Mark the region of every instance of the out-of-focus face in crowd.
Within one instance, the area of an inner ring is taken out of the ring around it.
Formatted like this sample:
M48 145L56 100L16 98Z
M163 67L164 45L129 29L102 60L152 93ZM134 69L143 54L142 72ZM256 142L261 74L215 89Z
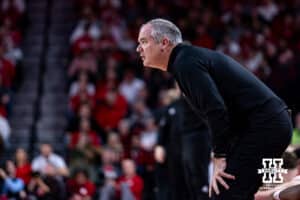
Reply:
M40 147L40 151L43 156L46 157L50 156L50 155L52 152L52 146L51 148L50 144L42 144Z
M125 176L131 177L135 175L136 173L136 169L134 161L129 159L126 159L122 161L122 169Z

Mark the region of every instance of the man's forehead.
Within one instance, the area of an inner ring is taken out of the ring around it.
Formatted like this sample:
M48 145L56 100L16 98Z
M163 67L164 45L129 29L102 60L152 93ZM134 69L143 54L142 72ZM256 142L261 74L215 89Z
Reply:
M148 24L144 25L143 25L140 30L139 35L138 41L139 39L139 41L145 39L147 39L150 35L151 30L151 26Z

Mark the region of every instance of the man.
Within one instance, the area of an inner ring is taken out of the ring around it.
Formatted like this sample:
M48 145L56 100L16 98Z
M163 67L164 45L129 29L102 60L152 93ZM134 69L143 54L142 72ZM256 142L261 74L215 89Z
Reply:
M123 176L120 177L117 183L117 189L119 190L120 194L122 200L141 200L144 186L144 182L142 178L136 173L136 166L134 161L130 159L124 159L122 162L122 166Z
M276 193L274 193L273 198L276 200L300 200L300 184L292 186L291 186L285 189L280 192L280 191Z
M33 159L32 164L32 170L41 174L45 174L44 173L47 168L49 164L50 165L54 166L58 176L61 176L66 177L69 175L69 171L66 164L65 160L60 156L54 153L51 145L47 143L42 143L40 146L40 155Z
M160 121L159 137L158 144L155 150L155 157L158 163L167 163L166 172L170 196L166 199L179 200L185 199L194 200L204 200L208 199L207 188L208 190L208 167L210 160L210 137L208 128L205 123L201 122L181 95L179 89L176 88L169 91L170 95L173 100L169 106L167 106L165 112ZM166 177L164 180L158 180L161 181L166 181Z
M278 186L270 190L266 191L258 192L255 196L255 200L300 200L300 176L296 176L295 178L288 182Z
M223 54L206 49L182 44L182 37L179 29L171 22L161 19L154 19L143 25L140 30L137 51L140 55L144 66L150 67L170 72L176 79L182 91L199 116L206 120L211 130L214 156L213 161L214 167L210 185L210 195L216 200L249 200L254 198L254 194L261 184L261 176L257 174L257 169L261 168L262 157L272 158L280 157L289 143L291 136L291 123L287 108L283 101L253 75L237 62Z

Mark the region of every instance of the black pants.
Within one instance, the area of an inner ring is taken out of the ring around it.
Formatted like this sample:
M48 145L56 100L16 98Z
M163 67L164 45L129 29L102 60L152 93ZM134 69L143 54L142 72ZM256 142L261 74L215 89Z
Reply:
M210 142L210 137L208 129L197 132L187 133L182 136L182 157L183 169L187 192L187 196L185 196L184 200L207 200L208 198L208 167L210 160L211 147Z
M167 153L168 156L167 163L163 164L158 164L156 169L157 175L158 190L157 195L157 200L208 200L208 193L204 190L208 189L208 167L210 160L211 145L210 144L210 136L207 128L202 130L197 132L185 133L180 136L181 140L171 144L171 149L169 146Z
M258 175L258 169L263 168L262 163L262 158L280 158L282 154L290 142L292 129L291 121L288 112L286 110L269 117L262 112L258 112L252 116L248 127L245 127L245 129L241 135L232 151L227 158L227 165L225 172L236 176L236 180L229 180L225 179L231 188L226 191L219 183L220 195L213 195L213 200L254 200L254 195L258 189L262 184L262 175Z

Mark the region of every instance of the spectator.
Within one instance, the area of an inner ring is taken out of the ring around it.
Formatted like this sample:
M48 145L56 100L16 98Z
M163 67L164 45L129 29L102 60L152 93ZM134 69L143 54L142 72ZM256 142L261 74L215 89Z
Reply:
M116 161L116 152L112 149L108 147L105 147L102 152L102 165L99 171L99 175L102 177L101 184L99 199L100 200L109 200L114 199L116 195L115 196L116 189L115 191L116 180L119 176L120 173L120 169L115 165Z
M0 117L0 138L3 142L3 148L7 148L9 145L9 141L11 130L10 126L7 119L1 116Z
M217 48L217 50L222 52L236 59L236 60L240 60L241 58L240 59L241 48L238 42L233 39L227 34L226 34L222 42Z
M71 153L71 161L74 162L80 162L80 165L82 165L86 162L94 165L97 159L100 154L101 148L101 141L99 137L95 131L91 129L91 127L90 123L88 119L81 119L80 124L80 128L78 132L71 133L71 137L69 146Z
M79 93L80 89L84 88L87 91L88 95L92 96L95 95L95 86L91 83L89 82L89 78L86 72L81 72L77 81L72 83L71 88L70 86L69 96L71 97L77 95Z
M266 0L262 1L261 5L258 6L257 10L260 16L267 22L271 22L276 15L278 14L279 10L278 6L276 4L273 0Z
M65 189L64 182L58 177L57 176L56 168L50 163L48 164L47 164L44 170L44 174L42 175L37 172L34 173L32 178L28 186L28 190L30 193L30 198L36 199L53 200L51 199L64 200L65 198Z
M121 95L123 95L126 99L129 104L133 104L137 97L140 90L144 87L145 83L140 79L136 77L135 77L134 73L131 69L127 69L129 70L126 70L123 80L120 85L119 88Z
M15 24L20 24L22 18L24 14L25 10L26 9L24 0L3 0L1 3L1 12L3 16L2 17L10 18L13 22Z
M76 199L85 200L91 200L95 194L96 188L94 184L89 180L88 174L86 170L80 170L76 171L72 179L68 180L67 185L67 189L68 195L70 200L78 200Z
M73 55L78 55L79 53L92 47L93 40L95 40L100 37L102 31L101 31L99 23L97 21L95 13L95 9L90 5L85 5L87 6L83 6L81 19L74 31L71 37L72 51Z
M68 74L69 78L73 78L81 72L84 72L90 75L94 75L95 76L97 72L97 60L94 55L92 51L88 50L87 50L80 52L80 54L72 60L68 70Z
M197 25L196 26L196 33L197 37L192 43L198 46L201 46L207 48L213 49L215 46L215 42L212 36L207 31L207 27L203 24L199 24Z
M6 49L5 57L11 62L15 65L19 63L23 57L23 54L21 48L20 50L20 45L22 36L20 31L15 27L11 19L9 18L5 18L3 24L3 25L0 30L4 45Z
M120 135L120 139L122 143L122 145L124 149L124 157L129 157L130 151L130 146L132 135L130 124L130 121L127 119L124 118L119 122L118 127L118 131Z
M22 148L18 148L15 153L16 167L16 177L22 179L25 185L27 185L30 181L32 173L31 166L30 162L28 160L28 156L26 151Z
M117 133L113 132L111 132L108 134L107 145L107 146L113 150L114 150L114 151L116 155L118 160L120 160L123 155L123 147L121 142L120 137Z
M0 73L0 115L4 117L8 117L10 113L12 104L11 103L11 99L10 90L7 88L3 86L2 81L2 76Z
M297 155L292 152L284 152L282 156L283 160L283 164L282 168L289 170L287 174L282 174L284 183L285 182L289 182L290 181L298 175L297 162Z
M71 43L76 43L79 39L85 35L87 35L93 39L97 39L100 37L101 33L100 25L98 21L95 17L95 14L90 6L85 6L84 8L83 6L82 13L83 17L78 23L73 32L71 36Z
M136 44L134 39L133 41L133 37L132 39L128 30L123 30L122 38L118 41L118 46L119 46L121 50L129 52L133 52L135 48Z
M99 50L104 51L111 51L115 49L117 45L117 43L114 37L113 38L111 27L110 29L109 25L105 25L103 25L108 27L104 29L103 29L101 37L97 40L96 39L95 44Z
M52 147L51 145L47 143L44 143L40 145L40 155L33 159L32 164L32 170L33 172L37 172L41 174L44 174L47 166L50 164L54 167L57 174L57 175L62 176L66 176L66 178L69 174L69 171L65 162L63 158L60 156L54 153L53 152Z
M142 199L142 195L144 184L142 178L138 175L136 174L136 170L134 161L129 159L126 159L122 161L122 166L123 174L118 181L118 187L117 185L118 190L120 193L121 200L133 200L133 199L137 200L141 200Z
M148 118L152 116L152 114L150 110L147 106L143 100L137 99L133 105L132 108L132 112L129 118L130 122L133 127L138 126L143 126L144 121Z
M19 13L24 13L25 11L25 2L22 0L3 0L1 6L1 10L4 12L10 10L8 9L13 9L10 7L14 7L12 8L14 9Z
M89 94L87 90L87 88L82 85L81 84L77 95L71 97L69 104L70 104L70 109L73 115L74 114L78 112L81 105L84 104L90 104L88 105L92 108L94 108L95 104L95 98L94 96Z
M6 161L6 169L7 173L2 169L0 169L0 178L4 180L4 184L2 189L1 190L9 199L12 198L25 198L26 196L25 189L25 185L22 179L16 177L16 168L13 162L11 161Z
M135 164L136 162L137 168L138 170L143 169L145 166L145 159L146 161L144 154L142 147L141 149L140 139L139 135L135 134L134 134L131 139L130 151L129 158L133 160L134 160Z
M5 58L5 54L6 50L4 46L3 42L0 42L0 72L2 79L2 83L3 87L10 88L8 89L12 88L15 75L15 67L9 60Z
M96 131L99 135L100 133L100 138L104 141L102 142L106 141L105 133L103 129L97 125L97 123L93 117L91 107L92 106L88 103L84 103L82 104L81 104L78 112L77 115L72 117L69 122L67 128L67 132L69 133L74 132L79 130L80 125L80 121L83 119L85 119L89 121L91 125L91 129Z
M97 98L97 102L95 114L95 117L97 121L99 126L103 127L106 131L112 130L112 129L116 128L120 120L124 117L127 112L127 103L124 97L115 89L110 89L103 93L100 97L100 94Z
M157 128L155 124L155 122L153 118L149 118L145 120L145 130L142 131L140 135L141 146L144 150L150 152L148 151L153 151L155 144L156 146L157 138Z

